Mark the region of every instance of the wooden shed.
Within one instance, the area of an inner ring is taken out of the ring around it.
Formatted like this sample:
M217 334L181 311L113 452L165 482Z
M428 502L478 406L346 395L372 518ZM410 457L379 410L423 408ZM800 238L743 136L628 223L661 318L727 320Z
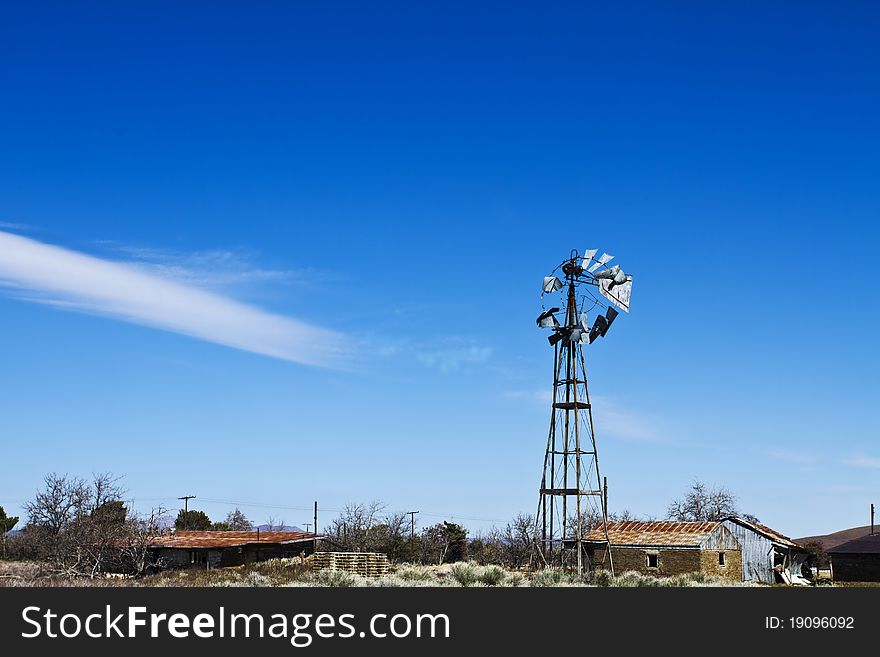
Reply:
M741 547L732 532L719 522L628 521L608 522L608 533L615 572L633 571L658 576L666 576L698 572L739 582L741 574ZM605 537L601 529L594 529L587 537L587 554L591 563L598 567L607 564Z
M771 584L776 583L801 584L807 585L811 583L809 568L810 555L806 549L789 538L770 528L757 522L731 516L722 520L722 524L734 534L742 547L742 581L753 581Z

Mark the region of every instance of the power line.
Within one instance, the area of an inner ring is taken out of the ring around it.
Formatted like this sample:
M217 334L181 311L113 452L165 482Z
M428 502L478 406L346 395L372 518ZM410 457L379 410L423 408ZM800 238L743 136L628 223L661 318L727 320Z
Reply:
M315 506L303 506L283 505L206 497L197 498L203 502L219 504L238 505L236 506L299 511L313 511ZM416 511L422 515L434 518L443 518L451 520L464 520L478 522L507 523L510 519L503 519L479 517L432 511ZM132 501L182 499L184 498L160 497L151 498L136 498ZM342 513L345 508L325 507L321 506L322 510L333 513ZM414 512L406 512L407 515Z

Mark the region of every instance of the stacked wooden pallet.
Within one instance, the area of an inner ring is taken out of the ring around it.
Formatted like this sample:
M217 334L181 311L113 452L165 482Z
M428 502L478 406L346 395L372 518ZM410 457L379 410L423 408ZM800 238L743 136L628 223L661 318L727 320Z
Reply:
M313 570L340 570L368 577L381 577L389 572L389 562L387 556L383 553L357 553L335 552L315 552L311 558Z

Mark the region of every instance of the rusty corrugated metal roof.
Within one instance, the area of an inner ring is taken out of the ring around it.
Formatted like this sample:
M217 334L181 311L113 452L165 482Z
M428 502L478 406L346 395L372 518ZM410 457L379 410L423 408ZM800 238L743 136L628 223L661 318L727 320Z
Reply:
M732 516L727 519L752 529L768 538L772 541L791 548L805 549L800 545L788 537L758 522L753 521L749 521L739 517Z
M828 550L828 554L866 554L875 555L880 554L880 534L873 534L851 540Z
M612 545L630 545L668 547L698 547L704 539L716 529L720 523L716 521L710 522L643 521L612 521L607 523L608 535ZM592 530L587 536L585 540L594 541L605 541L605 536L600 527Z
M323 537L307 532L252 532L230 531L177 531L155 537L152 542L152 547L192 549L199 548L221 548L236 547L251 544L282 544L313 540Z

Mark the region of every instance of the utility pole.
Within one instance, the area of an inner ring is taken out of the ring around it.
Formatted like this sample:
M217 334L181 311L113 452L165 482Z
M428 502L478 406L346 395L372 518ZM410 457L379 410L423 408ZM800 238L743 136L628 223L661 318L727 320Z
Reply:
M405 513L411 516L411 541L410 539L411 547L411 554L414 549L414 539L415 519L415 515L421 511L411 511ZM411 556L415 556L412 553Z
M406 512L406 514L411 516L411 542L414 541L414 537L415 515L421 512L419 511L409 511L411 512Z
M314 519L313 517L314 523L314 533L317 534L318 532L318 502L314 500Z
M187 528L188 514L188 503L189 499L194 499L197 497L194 495L187 495L177 498L177 499L185 501L184 530L188 529Z
M603 478L603 487L602 491L603 495L603 503L604 515L607 520L608 514L608 491L607 476Z
M310 523L304 523L304 525L306 529L306 533L309 533L309 528L313 525Z
M871 529L870 534L873 536L875 532L874 531L875 508L873 503L872 503L870 508L871 522Z

